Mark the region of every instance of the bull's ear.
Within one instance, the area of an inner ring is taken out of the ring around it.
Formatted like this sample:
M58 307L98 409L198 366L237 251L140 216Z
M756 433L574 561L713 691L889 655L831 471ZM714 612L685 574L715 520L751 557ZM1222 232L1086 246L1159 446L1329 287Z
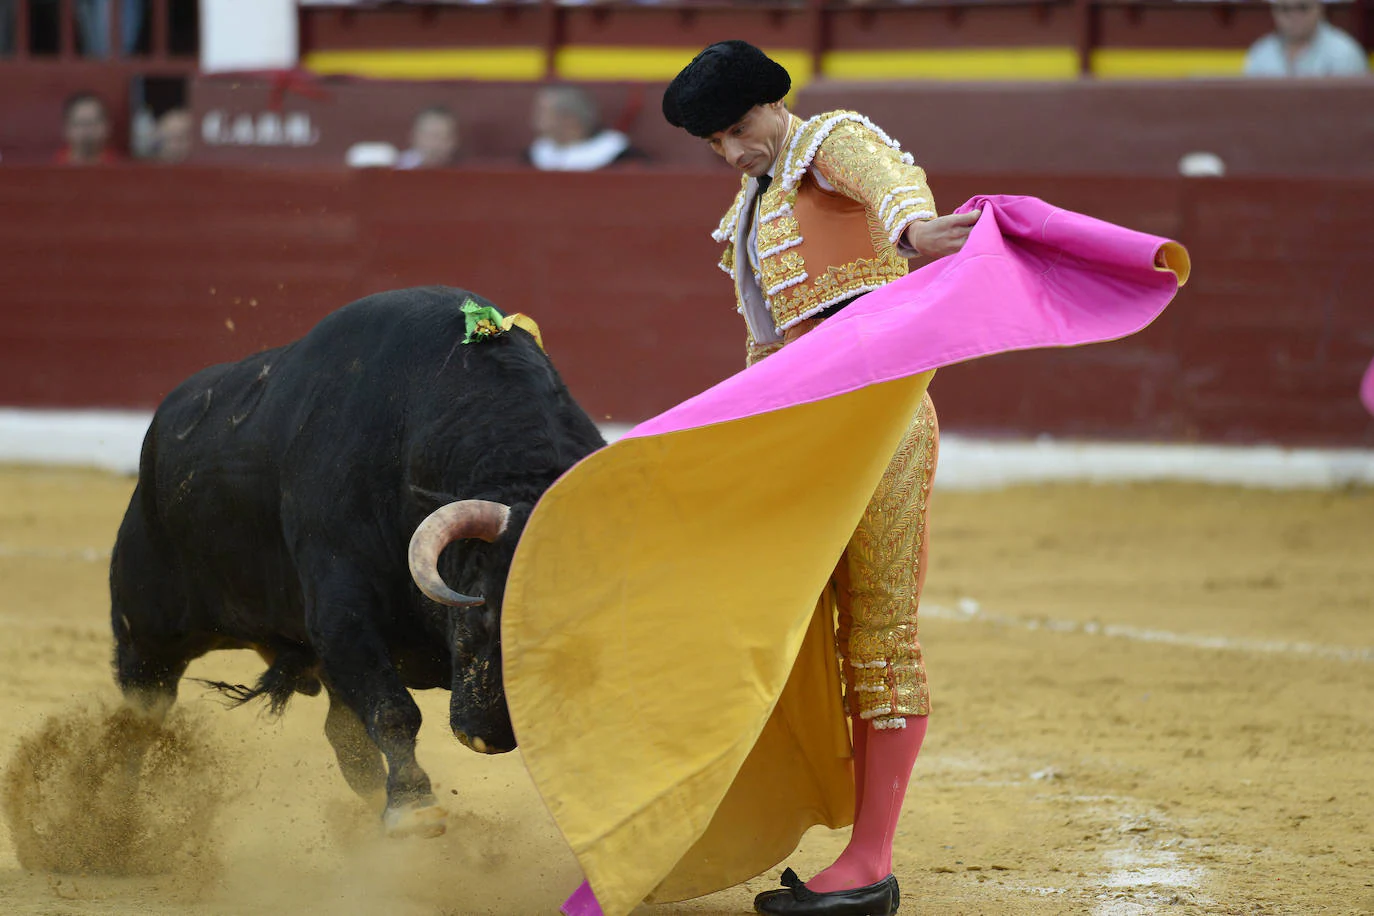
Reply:
M412 499L428 514L441 507L460 500L462 497L442 492L429 490L410 484L409 489Z

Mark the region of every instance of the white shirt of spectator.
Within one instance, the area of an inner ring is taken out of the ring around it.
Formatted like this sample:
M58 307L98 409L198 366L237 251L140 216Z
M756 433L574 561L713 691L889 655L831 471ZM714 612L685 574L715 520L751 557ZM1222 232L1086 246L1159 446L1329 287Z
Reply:
M400 169L416 169L421 167L425 161L423 155L418 149L408 149L400 153L395 163L395 168Z
M629 137L619 131L605 130L582 142L561 146L543 136L532 143L529 150L531 162L536 168L546 171L592 171L611 165L630 145Z
M1282 38L1276 33L1269 34L1253 43L1246 56L1244 70L1245 76L1260 77L1325 77L1354 76L1367 73L1369 68L1368 60L1363 49L1350 35L1326 22L1320 22L1311 41L1290 65Z

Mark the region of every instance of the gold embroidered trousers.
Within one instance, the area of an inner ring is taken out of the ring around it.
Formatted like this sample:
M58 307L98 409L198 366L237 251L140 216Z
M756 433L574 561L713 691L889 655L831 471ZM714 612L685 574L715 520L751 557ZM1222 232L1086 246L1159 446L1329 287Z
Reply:
M928 558L928 507L938 455L938 420L928 392L876 489L836 571L834 581L838 621L838 642L847 690L846 704L852 716L874 722L875 727L900 727L902 717L930 714L929 693L917 629L917 610Z

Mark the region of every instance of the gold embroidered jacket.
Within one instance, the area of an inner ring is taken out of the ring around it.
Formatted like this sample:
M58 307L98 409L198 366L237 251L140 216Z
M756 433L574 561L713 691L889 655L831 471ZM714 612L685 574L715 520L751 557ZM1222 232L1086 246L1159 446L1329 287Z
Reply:
M911 222L935 217L935 206L922 169L883 131L859 113L834 110L803 121L794 117L774 171L774 181L754 207L757 182L745 175L733 204L712 237L727 244L719 265L735 280L737 307L747 321L750 362L777 347L786 329L841 301L878 288L908 273L907 258L913 254L901 241ZM747 250L754 217L757 221L758 271L754 270Z

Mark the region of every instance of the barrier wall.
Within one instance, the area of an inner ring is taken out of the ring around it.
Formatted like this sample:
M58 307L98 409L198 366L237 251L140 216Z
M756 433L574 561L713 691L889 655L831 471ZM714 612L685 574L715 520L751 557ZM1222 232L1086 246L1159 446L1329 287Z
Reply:
M793 108L804 116L839 108L860 110L905 144L934 175L950 172L1175 175L1182 155L1205 150L1221 157L1231 175L1374 176L1374 79L1342 81L1284 81L977 83L880 83L815 81L799 92ZM191 85L192 107L201 131L194 157L198 163L319 167L342 164L348 146L359 141L384 141L405 149L413 114L433 104L447 105L461 120L463 151L471 163L518 162L532 138L530 115L539 84L528 82L475 83L327 81L281 95L266 79L201 77ZM664 83L589 83L608 124L626 131L655 163L696 168L724 168L706 146L667 124L659 112Z
M1374 176L1374 78L1344 80L1219 80L1180 82L1089 81L1005 84L940 84L815 82L800 92L796 107L805 115L838 108L858 109L903 142L932 173L962 172L1137 175L1166 177L1177 174L1181 156L1207 151L1221 157L1229 176Z
M1319 81L1228 80L1185 82L927 83L813 82L798 93L793 109L805 116L840 107L862 111L909 147L933 174L952 172L1175 175L1182 155L1205 150L1221 157L1230 175L1374 177L1374 79ZM414 115L427 106L444 104L459 116L465 160L472 165L518 164L532 138L531 114L539 83L328 80L285 88L263 77L197 77L191 81L188 100L197 124L191 160L197 164L329 168L343 164L348 146L361 141L384 141L405 149ZM44 164L61 144L60 111L64 96L88 85L88 71L0 69L0 154L6 164ZM622 129L659 165L729 172L705 146L667 124L659 111L665 82L587 84L609 125ZM95 84L109 99L123 99L124 86Z
M33 407L151 407L186 374L297 337L329 310L370 292L428 282L464 286L539 319L552 354L577 396L597 419L633 423L737 371L742 359L742 330L709 233L732 194L733 179L713 172L554 175L517 170L378 172L111 167L98 169L0 168L0 404ZM1374 261L1367 252L1374 216L1374 180L1203 180L943 174L934 181L944 211L979 193L1023 193L1186 243L1194 256L1194 280L1155 327L1124 341L1082 350L1007 355L943 371L933 385L945 427L962 432L1250 443L1374 445L1374 423L1356 399L1361 372L1374 353Z
M459 121L461 156L468 165L519 165L533 139L532 111L541 84L533 82L434 82L357 80L319 81L282 95L265 79L202 77L193 82L190 92L192 112L200 129L193 157L197 163L255 166L335 167L344 163L348 147L360 141L387 142L402 150L409 146L412 121L419 111L438 104L453 112ZM729 171L704 142L696 141L666 122L661 113L661 99L666 83L596 83L587 87L601 109L606 125L626 131L653 163ZM294 119L302 127L289 136L283 128Z

